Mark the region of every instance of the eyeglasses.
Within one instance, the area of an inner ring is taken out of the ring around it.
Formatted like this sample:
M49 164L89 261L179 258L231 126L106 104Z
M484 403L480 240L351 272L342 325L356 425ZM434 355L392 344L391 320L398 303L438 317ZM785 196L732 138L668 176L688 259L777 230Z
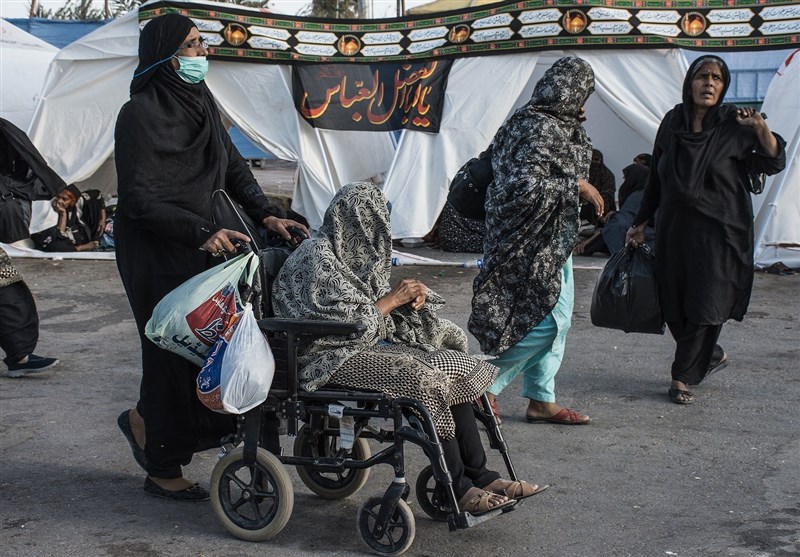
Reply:
M178 48L182 50L191 49L196 50L200 48L207 48L208 44L205 38L201 37L202 38L192 40L182 44Z

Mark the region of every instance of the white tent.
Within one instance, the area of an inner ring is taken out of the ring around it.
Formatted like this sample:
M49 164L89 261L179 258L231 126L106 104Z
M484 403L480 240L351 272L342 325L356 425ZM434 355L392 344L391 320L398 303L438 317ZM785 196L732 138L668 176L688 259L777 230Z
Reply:
M50 63L58 51L56 47L29 34L3 19L0 19L0 117L9 121L24 131L28 129Z
M313 130L294 110L289 66L213 61L206 80L223 112L254 142L282 159L296 161L300 167L293 197L293 209L307 217L312 227L319 227L325 210L336 190L348 181L386 175L382 187L393 204L393 235L398 238L423 236L431 229L446 199L449 181L459 167L486 147L502 122L529 98L536 81L561 53L553 51L456 59L450 72L440 133L404 132L396 149L390 133ZM64 48L54 60L29 136L52 166L68 182L80 182L100 173L109 184L114 184L112 156L114 124L118 110L128 97L128 85L137 62L138 14L136 10ZM687 65L680 50L575 51L594 66L598 89L587 105L587 128L597 148L604 152L606 163L620 180L622 170L637 153L650 151L659 121L665 112L680 100L680 85Z
M800 98L797 93L800 88L800 49L789 56L773 78L767 91L762 110L767 115L770 128L786 140L786 167L784 171L768 179L763 194L753 197L755 221L755 263L758 268L765 268L779 261L790 268L800 268Z

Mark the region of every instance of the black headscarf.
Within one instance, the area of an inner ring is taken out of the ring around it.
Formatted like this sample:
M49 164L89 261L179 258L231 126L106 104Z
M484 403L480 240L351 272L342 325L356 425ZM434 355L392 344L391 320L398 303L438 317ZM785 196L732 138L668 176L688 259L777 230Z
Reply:
M216 104L204 81L195 84L184 82L169 62L194 25L190 18L176 14L168 14L151 20L142 30L139 48L140 62L130 86L131 100L120 112L116 130L116 162L119 179L119 209L124 215L157 232L167 232L176 242L195 247L201 245L211 233L211 191L224 185L225 172L228 166L228 155L222 140L223 129Z
M48 199L57 195L66 185L62 178L52 170L28 137L23 131L7 120L0 118L0 171L13 177L15 185L24 186L26 191L14 191L15 197L29 200L42 199ZM29 169L38 181L28 178Z
M620 209L629 195L637 191L643 190L646 186L650 169L646 166L637 163L633 163L623 169L623 173L624 179L618 191L619 203Z
M720 124L736 113L736 106L721 105L730 83L730 74L725 61L716 56L709 55L700 57L692 63L686 74L682 89L682 104L675 107L671 114L671 118L668 124L671 131L671 144L665 147L667 170L671 177L668 181L681 187L682 195L687 203L693 204L699 197L702 191L707 168L717 143ZM721 70L724 82L717 104L707 110L702 123L702 131L694 132L692 128L695 107L692 92L692 83L693 79L702 66L709 63L716 64Z

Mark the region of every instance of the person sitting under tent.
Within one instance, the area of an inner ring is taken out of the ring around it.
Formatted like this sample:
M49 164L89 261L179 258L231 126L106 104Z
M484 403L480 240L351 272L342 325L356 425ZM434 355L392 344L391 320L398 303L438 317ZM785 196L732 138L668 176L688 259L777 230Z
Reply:
M56 225L31 235L32 240L37 249L48 252L78 252L96 250L99 246L101 237L105 228L105 208L99 191L95 190L82 194L74 184L70 184L55 197L51 203L53 209L58 215L58 220Z
M642 164L634 163L623 169L624 180L619 190L619 197L620 209L606 214L603 224L598 227L592 235L577 244L573 250L573 255L591 255L597 253L614 254L624 247L626 233L639 209L649 173L648 167ZM650 226L646 231L645 242L651 250L655 250L655 230Z
M65 183L49 166L24 132L7 120L0 118L0 242L11 243L28 238L31 215L31 201L51 198L65 187Z

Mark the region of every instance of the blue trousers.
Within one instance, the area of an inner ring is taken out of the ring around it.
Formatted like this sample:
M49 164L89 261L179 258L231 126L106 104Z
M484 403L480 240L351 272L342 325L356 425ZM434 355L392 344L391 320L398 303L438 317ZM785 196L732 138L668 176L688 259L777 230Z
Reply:
M545 318L524 337L490 362L499 368L498 376L488 391L497 396L521 372L524 376L522 396L534 400L544 402L555 402L554 386L556 373L560 368L564 353L567 332L570 326L574 302L574 285L572 269L572 257L570 256L562 268L561 291L555 307Z

